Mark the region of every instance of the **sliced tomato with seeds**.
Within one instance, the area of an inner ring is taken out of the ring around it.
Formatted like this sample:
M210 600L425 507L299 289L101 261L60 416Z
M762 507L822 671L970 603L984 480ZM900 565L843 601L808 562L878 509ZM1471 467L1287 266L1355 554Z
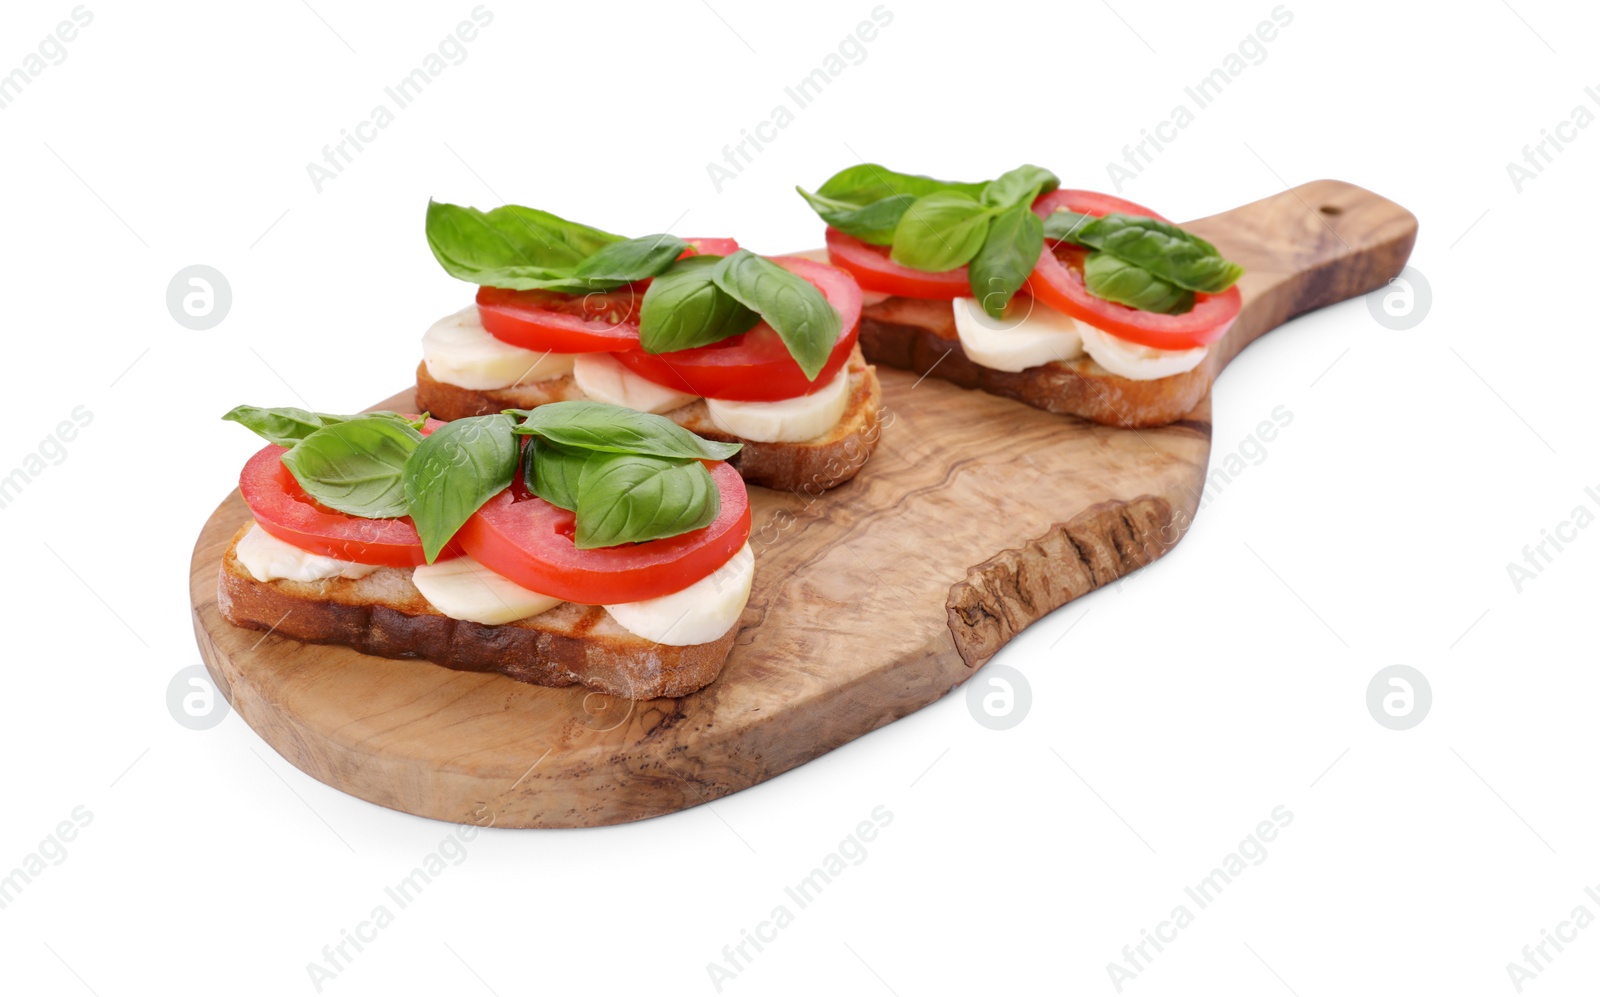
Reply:
M720 512L709 526L677 536L598 549L579 549L574 542L575 515L515 487L493 498L468 520L455 539L462 549L488 568L533 591L580 604L599 605L639 601L678 592L720 568L744 545L751 531L751 513L744 483L732 466L718 461L709 467L720 498Z
M266 533L307 552L362 564L407 567L426 563L420 538L410 518L370 519L354 516L321 505L306 492L281 461L288 449L271 444L256 453L241 471L239 490L257 523ZM461 552L453 543L440 554L440 560L458 557ZM444 424L431 418L421 430L425 436Z

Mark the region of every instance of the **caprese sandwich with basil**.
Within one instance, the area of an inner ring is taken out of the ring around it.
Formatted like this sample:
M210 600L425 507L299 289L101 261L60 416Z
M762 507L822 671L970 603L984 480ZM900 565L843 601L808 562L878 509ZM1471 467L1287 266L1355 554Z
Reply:
M388 412L343 416L242 406L225 415L269 441L241 471L239 491L253 518L238 531L224 554L219 583L220 611L231 623L306 642L340 644L377 656L424 659L458 670L498 672L523 682L552 686L574 685L631 699L685 696L716 679L733 645L754 579L750 508L744 482L727 462L740 446L701 438L660 416L590 401L570 401L446 422Z
M837 173L814 192L799 191L827 224L826 242L829 261L854 275L864 294L860 341L867 359L1114 426L1160 426L1181 419L1205 394L1218 367L1213 350L1240 312L1239 266L1224 259L1212 244L1132 201L1087 191L1061 189L1054 173L1026 164L986 183L949 182L861 163Z
M663 233L628 239L521 205L506 205L489 211L430 201L425 228L430 249L448 274L478 286L475 304L436 322L423 337L423 360L417 371L417 405L446 420L571 400L592 400L665 417L709 439L744 444L731 461L747 481L779 489L821 491L853 478L876 446L881 395L877 378L857 347L861 293L848 273L808 259L757 256L728 239L682 239Z

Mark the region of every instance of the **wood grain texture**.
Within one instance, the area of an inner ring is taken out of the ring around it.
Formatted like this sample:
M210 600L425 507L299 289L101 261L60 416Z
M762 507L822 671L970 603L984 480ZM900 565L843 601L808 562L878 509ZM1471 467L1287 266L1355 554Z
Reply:
M287 760L323 782L378 804L443 820L518 827L591 826L639 819L698 805L771 777L931 703L965 680L1016 633L1064 603L1151 562L1180 540L1199 505L1210 445L1209 394L1180 422L1159 429L1121 430L1056 415L910 373L881 369L884 406L877 454L859 477L824 495L751 489L757 578L742 629L720 679L682 699L639 702L361 654L231 627L216 606L219 557L248 513L235 491L202 530L193 555L191 583L196 636L211 673L242 717ZM1218 369L1254 338L1299 313L1372 290L1400 272L1415 236L1416 221L1405 209L1352 185L1319 180L1190 226L1247 268L1242 316L1216 351ZM405 410L408 391L381 404Z

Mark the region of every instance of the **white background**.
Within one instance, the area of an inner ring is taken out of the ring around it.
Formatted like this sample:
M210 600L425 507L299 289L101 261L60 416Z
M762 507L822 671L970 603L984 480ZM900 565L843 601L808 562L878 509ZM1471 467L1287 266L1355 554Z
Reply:
M1122 990L1140 994L1517 993L1505 965L1568 917L1600 875L1592 759L1596 694L1593 606L1600 529L1586 529L1518 592L1506 570L1600 488L1593 433L1595 208L1600 128L1588 128L1518 193L1505 169L1598 86L1594 12L1547 0L1473 0L1455 7L1292 0L1293 24L1122 193L1178 219L1202 216L1323 176L1360 183L1411 208L1422 222L1412 263L1432 285L1432 310L1410 331L1383 328L1359 299L1298 320L1250 348L1215 386L1215 461L1282 404L1294 422L1207 506L1184 542L1155 566L1045 618L997 657L1032 684L1032 712L1009 732L982 728L957 694L769 783L678 815L606 830L485 833L323 993L717 992L706 970L880 804L894 819L853 865L721 991L750 994L1117 993L1107 969L1280 804L1294 819L1254 864ZM258 442L216 416L239 402L358 408L408 383L424 326L467 299L432 261L421 234L426 199L538 205L614 231L733 235L761 252L816 245L821 225L792 192L862 158L939 176L987 178L1026 160L1050 166L1072 186L1109 189L1106 169L1269 15L1271 0L939 5L887 0L893 23L734 180L717 193L705 169L868 17L873 0L521 6L492 0L493 24L335 180L316 192L305 167L371 110L474 6L286 0L265 4L90 5L94 22L0 116L7 194L4 229L6 473L81 404L94 421L0 516L7 641L0 872L22 861L79 805L93 821L0 915L0 973L16 993L313 994L307 969L452 829L366 804L310 780L272 753L236 716L200 733L175 724L164 701L170 678L196 662L186 579L192 538ZM1383 729L1364 705L1369 678L1395 662L1418 667L1432 683L1433 711L1411 731ZM181 328L164 305L168 280L194 262L217 267L233 286L232 312L210 332ZM8 2L0 16L0 74L22 65L73 4ZM1600 928L1588 927L1524 991L1589 993L1600 976Z

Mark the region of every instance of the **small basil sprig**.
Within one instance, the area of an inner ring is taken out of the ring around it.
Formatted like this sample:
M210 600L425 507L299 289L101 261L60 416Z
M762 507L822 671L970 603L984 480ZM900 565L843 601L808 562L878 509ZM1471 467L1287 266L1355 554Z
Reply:
M355 417L325 426L300 439L282 457L283 464L307 493L318 502L338 511L365 518L393 518L407 515L408 507L402 480L404 467L423 439L420 432L402 420L381 414Z
M533 494L575 514L574 544L582 550L674 536L709 525L720 512L720 495L702 460L730 458L741 446L705 440L662 417L593 402L557 402L526 411L512 409L508 414L523 419L514 432L531 437L524 460L524 483Z
M538 210L510 204L489 211L430 201L426 224L427 240L437 260L451 276L477 284L517 290L546 290L578 294L616 288L660 274L690 246L684 241L667 233L627 239Z
M1044 223L1046 237L1057 243L1065 242L1093 250L1084 261L1085 287L1096 297L1155 313L1182 314L1194 308L1195 292L1219 294L1231 287L1243 273L1243 268L1223 258L1211 243L1159 219L1114 212L1097 217L1064 210L1053 213Z
M350 420L353 416L311 412L294 407L268 408L240 405L224 415L222 419L243 425L270 442L285 447L290 447L319 429ZM372 412L365 415L395 419L420 430L427 417L413 420L392 412Z
M998 318L1033 270L1044 243L1038 220L1028 218L1034 198L1059 186L1059 179L1050 171L1027 163L985 183L960 183L892 172L873 164L862 164L835 175L814 194L799 191L830 225L869 243L890 246L890 258L901 265L933 273L969 265L969 285L988 313Z
M759 318L772 327L809 380L815 380L831 354L842 328L842 318L816 287L772 261L741 249L726 257L700 256L679 260L651 283L640 309L640 345L648 353L661 353L708 345L749 330Z
M444 425L425 438L404 463L401 476L406 509L416 527L427 562L431 564L465 522L491 498L511 485L516 475L520 451L511 415L498 414L460 419Z

